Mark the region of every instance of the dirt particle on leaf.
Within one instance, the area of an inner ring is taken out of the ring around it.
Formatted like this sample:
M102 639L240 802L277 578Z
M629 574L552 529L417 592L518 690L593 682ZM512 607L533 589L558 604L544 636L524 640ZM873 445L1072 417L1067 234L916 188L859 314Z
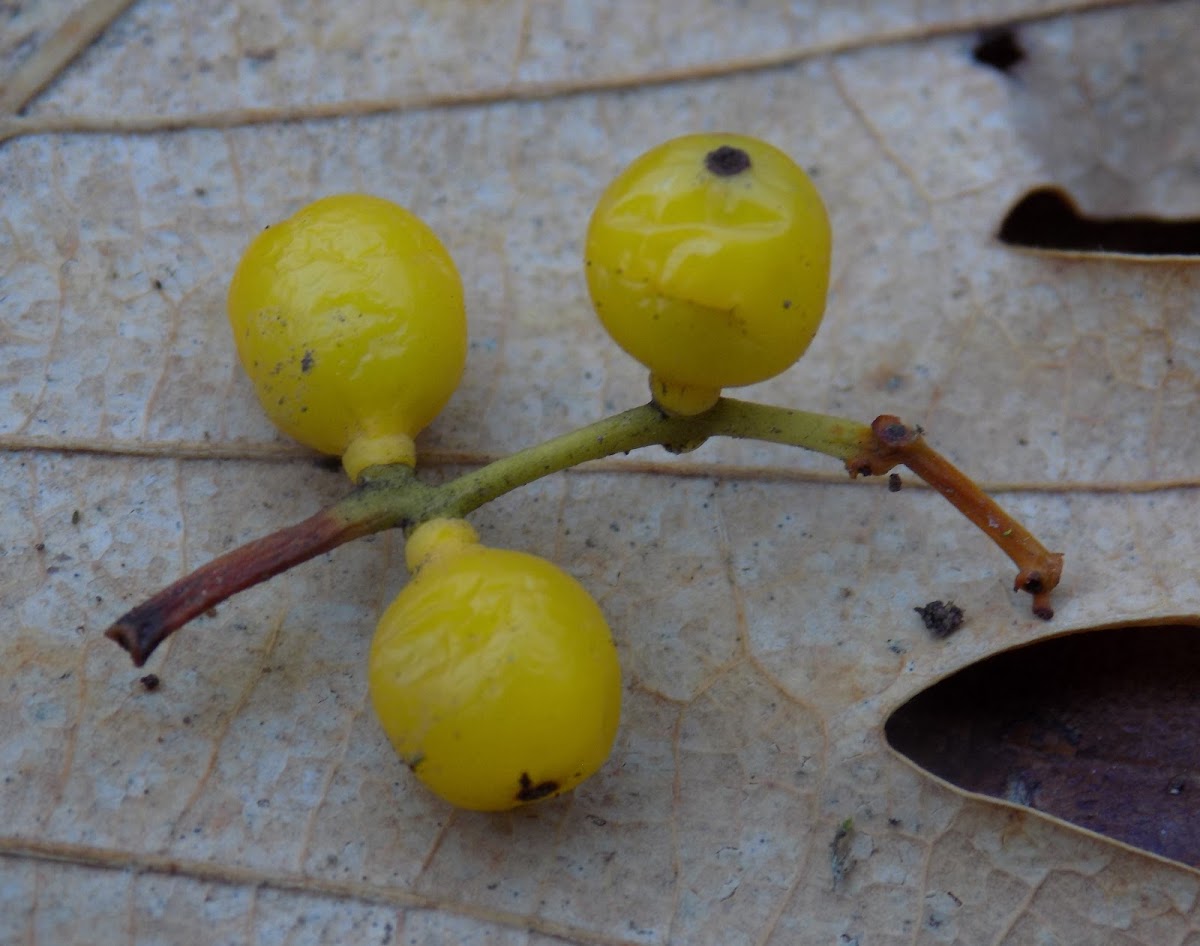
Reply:
M300 362L301 370L304 373L308 373L312 369L315 359L313 350L306 350Z
M71 520L72 525L78 525L81 520L81 514L80 510L76 509L72 511Z
M1005 74L1009 74L1013 68L1026 58L1026 53L1019 43L1017 35L1010 27L1003 26L982 31L972 51L972 58L978 63L989 66Z
M847 818L839 825L829 846L833 890L837 890L856 865L856 859L852 856L851 849L855 835L853 819Z
M940 600L934 600L921 607L914 607L914 611L919 614L925 627L935 638L942 639L948 637L960 628L964 621L964 611L952 602L944 602Z

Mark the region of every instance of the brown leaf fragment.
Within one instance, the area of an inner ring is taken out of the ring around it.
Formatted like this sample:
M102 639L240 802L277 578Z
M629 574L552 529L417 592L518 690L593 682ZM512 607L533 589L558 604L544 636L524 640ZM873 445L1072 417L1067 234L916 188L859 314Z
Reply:
M1052 639L990 657L934 685L895 711L885 727L889 744L918 764L959 787L1039 810L1150 852L1194 866L1200 865L1200 747L1193 736L1200 725L1200 635L1194 625L1115 627Z
M1138 257L1193 258L1200 255L1200 219L1174 219L1145 215L1096 217L1085 214L1068 193L1057 187L1045 186L1032 189L1016 202L1001 222L997 236L1001 242L1012 246L1071 255Z

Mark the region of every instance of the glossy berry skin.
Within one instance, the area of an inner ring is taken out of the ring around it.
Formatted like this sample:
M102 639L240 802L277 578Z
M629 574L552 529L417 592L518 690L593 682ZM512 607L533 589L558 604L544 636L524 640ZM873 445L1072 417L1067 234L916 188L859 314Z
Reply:
M586 589L564 572L538 556L482 546L469 526L460 520L435 520L418 527L408 545L408 559L416 574L381 618L369 652L369 687L374 708L395 750L423 783L451 804L472 810L503 810L568 791L596 771L608 756L619 722L621 681L616 651L604 617Z
M413 437L437 415L457 386L464 367L467 342L463 290L453 261L434 233L412 213L382 198L350 193L321 199L259 234L242 256L229 289L227 309L239 356L269 417L284 432L319 451L339 455L354 480L365 467L379 463L414 463Z
M587 233L585 256L588 287L597 315L617 343L651 370L651 389L661 405L675 413L697 413L714 404L722 388L760 382L785 370L808 348L824 313L831 253L831 229L822 199L807 175L785 153L757 139L733 134L702 134L673 139L641 156L612 182L595 207Z

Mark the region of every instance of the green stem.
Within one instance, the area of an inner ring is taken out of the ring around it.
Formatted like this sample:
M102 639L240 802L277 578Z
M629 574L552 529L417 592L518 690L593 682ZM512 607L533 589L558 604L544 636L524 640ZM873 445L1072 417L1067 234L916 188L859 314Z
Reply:
M587 462L657 444L677 453L694 449L713 436L766 441L813 450L841 460L852 475L884 473L898 463L906 463L994 539L1019 567L1018 585L1035 594L1035 612L1044 618L1053 615L1047 600L1061 573L1061 556L1050 553L967 478L923 442L918 432L905 427L895 418L881 417L871 426L831 416L723 398L709 410L694 416L670 416L653 403L635 408L496 461L435 488L417 480L412 470L398 465L365 470L358 487L338 503L300 523L225 554L166 588L122 617L105 634L127 649L139 667L169 634L227 597L354 538L391 528L408 529L436 517L462 517L497 497L545 476Z
M659 444L676 453L695 449L711 436L762 440L810 449L845 461L861 453L871 438L871 427L834 417L723 398L709 412L689 417L667 415L654 403L635 408L494 462L441 487L436 506L425 519L436 515L461 517L504 494L547 475L587 462Z

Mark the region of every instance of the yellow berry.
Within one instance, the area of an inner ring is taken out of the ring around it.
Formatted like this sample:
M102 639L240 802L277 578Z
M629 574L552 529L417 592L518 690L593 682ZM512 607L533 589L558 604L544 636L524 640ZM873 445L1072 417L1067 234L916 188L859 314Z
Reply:
M358 194L324 197L262 233L249 245L236 270L228 293L228 312L239 356L269 417L283 432L322 452L339 455L352 479L371 464L415 462L414 437L436 416L459 384L466 357L466 322L461 282L451 257L433 232L412 213L384 199Z
M416 574L380 619L370 650L369 685L373 706L394 748L421 781L449 803L473 810L501 810L568 791L596 771L608 756L619 720L621 682L616 651L605 619L591 596L577 581L544 559L520 552L484 547L464 521L434 520L417 528L408 542L407 557Z
M600 320L618 344L650 369L652 391L659 404L674 413L695 414L713 405L723 387L757 383L783 371L805 352L819 325L825 306L831 251L830 225L821 197L807 175L787 155L765 142L734 134L700 134L674 139L647 152L616 178L602 196L592 216L586 239L586 273L590 295Z

